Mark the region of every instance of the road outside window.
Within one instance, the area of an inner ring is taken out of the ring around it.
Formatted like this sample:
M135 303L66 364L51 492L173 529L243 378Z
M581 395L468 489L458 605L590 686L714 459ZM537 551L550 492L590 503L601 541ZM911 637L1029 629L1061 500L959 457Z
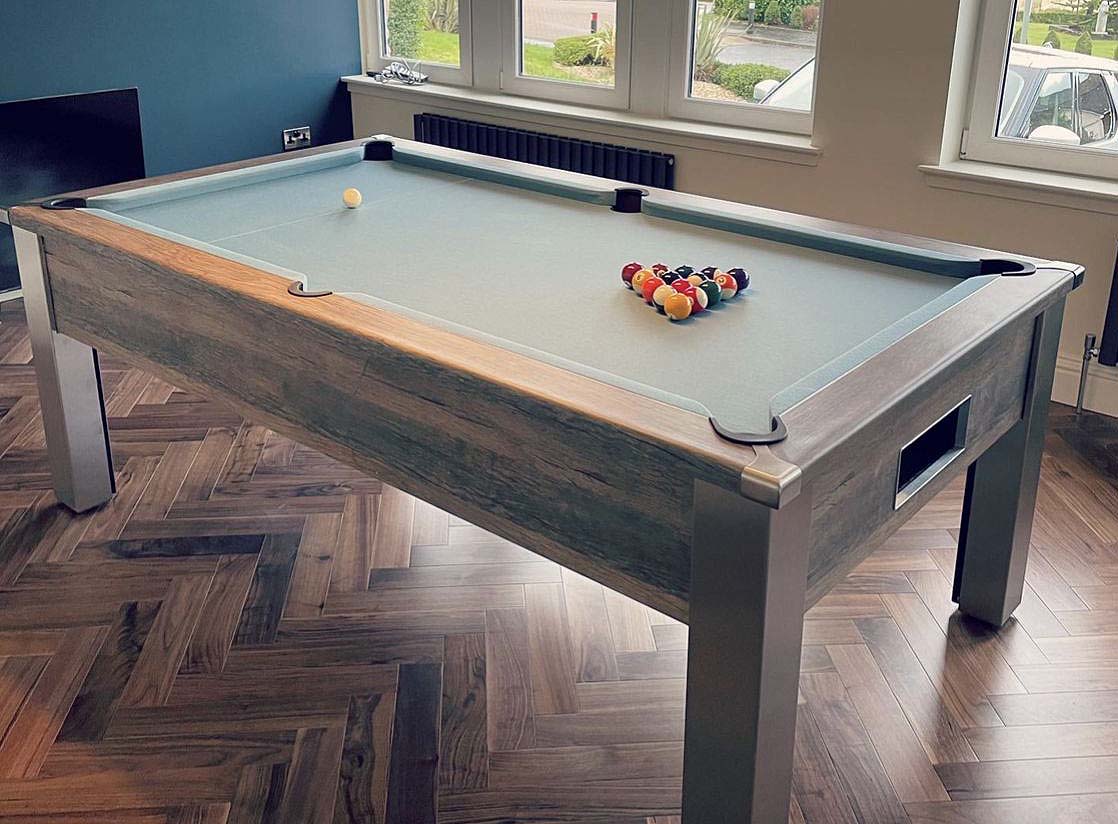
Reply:
M690 86L690 98L738 105L755 103L787 109L811 111L814 81L814 62L821 11L821 0L715 0L696 3L693 21Z
M383 0L383 20L384 54L389 57L420 61L425 64L460 67L459 13L458 0Z
M616 49L616 3L608 0L520 0L520 74L525 77L607 87L613 87L615 83Z

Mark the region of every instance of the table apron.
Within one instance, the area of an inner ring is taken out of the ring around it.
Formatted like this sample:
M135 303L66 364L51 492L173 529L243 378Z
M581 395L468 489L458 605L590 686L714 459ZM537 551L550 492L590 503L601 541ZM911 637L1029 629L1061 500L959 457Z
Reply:
M808 607L817 601L904 523L942 490L1021 419L1028 389L1038 317L1027 312L913 385L893 403L882 406L873 419L852 424L851 434L804 471L813 492L813 509L809 556ZM950 451L947 465L898 506L897 488L900 450L962 404L967 410L964 448Z

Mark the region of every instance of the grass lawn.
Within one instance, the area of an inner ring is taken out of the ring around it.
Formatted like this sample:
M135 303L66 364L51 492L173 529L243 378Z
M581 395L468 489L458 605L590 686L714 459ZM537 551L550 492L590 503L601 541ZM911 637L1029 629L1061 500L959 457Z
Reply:
M1092 50L1094 56L1115 59L1118 42L1112 39L1108 40L1102 40L1097 37L1093 39ZM1028 39L1029 45L1041 45L1049 29L1049 24L1031 22L1029 26ZM1077 36L1062 32L1058 32L1062 50L1073 51Z
M554 47L538 44L524 44L524 72L526 76L581 82L589 82L608 83L612 82L612 71L606 68L584 67L567 67L556 64L553 59ZM457 34L425 29L421 34L421 45L418 59L426 63L436 63L455 66L459 65L459 38Z

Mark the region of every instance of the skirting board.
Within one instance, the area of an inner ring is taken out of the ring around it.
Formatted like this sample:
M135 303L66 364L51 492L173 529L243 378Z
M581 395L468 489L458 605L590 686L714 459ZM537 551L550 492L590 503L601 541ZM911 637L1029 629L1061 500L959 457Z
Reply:
M1104 414L1118 417L1118 368L1105 367L1093 362L1088 371L1084 408ZM1082 362L1081 358L1071 355L1060 355L1057 360L1053 391L1053 399L1058 402L1074 406L1077 398L1078 386Z

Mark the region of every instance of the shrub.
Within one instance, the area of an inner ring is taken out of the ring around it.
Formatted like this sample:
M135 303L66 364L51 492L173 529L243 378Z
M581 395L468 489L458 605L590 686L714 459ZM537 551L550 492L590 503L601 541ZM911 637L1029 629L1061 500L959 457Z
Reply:
M818 24L820 13L820 7L817 5L808 5L803 7L803 28L807 30L815 30Z
M782 80L789 75L789 71L773 66L762 64L723 64L718 67L714 74L713 82L722 87L747 100L751 100L755 85L765 79Z
M616 53L616 38L613 25L605 24L589 36L592 55L592 62L597 65L614 65Z
M1090 32L1084 31L1076 41L1074 49L1075 52L1088 55L1092 54L1093 41Z
M556 39L554 43L554 59L557 64L573 66L593 64L595 60L595 44L592 35L581 35Z
M701 81L711 81L720 65L718 60L723 48L723 42L731 17L711 12L703 15L698 21L694 49L694 77Z
M1054 27L1050 27L1041 45L1048 45L1055 49L1061 49L1061 42L1058 31Z
M425 0L392 0L386 22L388 44L391 55L416 59L419 55L421 42L421 33L425 20L426 4Z
M733 18L748 19L748 8L749 0L714 0L713 9L715 13Z
M790 24L793 28L800 29L805 29L805 16L803 7L797 6L791 10L790 19Z
M782 3L777 0L769 0L766 6L763 17L763 22L768 25L781 25L786 22L783 16Z

